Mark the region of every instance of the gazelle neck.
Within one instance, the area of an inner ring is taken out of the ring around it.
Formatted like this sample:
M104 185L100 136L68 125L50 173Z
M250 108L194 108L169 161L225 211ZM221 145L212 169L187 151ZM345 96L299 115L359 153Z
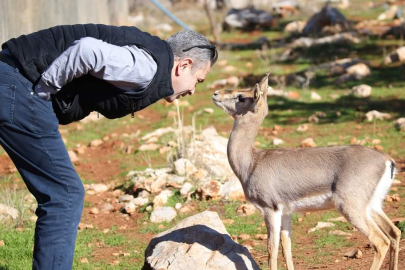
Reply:
M254 140L257 134L258 129L263 121L260 117L249 117L246 115L235 120L231 134L229 140L227 149L229 162L231 167L236 175L242 182L246 180L250 173L251 168L253 164L254 160L253 156L255 151Z

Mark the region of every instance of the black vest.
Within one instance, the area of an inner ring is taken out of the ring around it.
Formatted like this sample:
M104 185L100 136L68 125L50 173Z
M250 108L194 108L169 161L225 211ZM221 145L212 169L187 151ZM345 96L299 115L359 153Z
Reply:
M61 124L67 124L82 119L95 110L110 119L122 117L142 109L165 97L174 94L171 81L171 72L174 60L172 51L168 43L157 37L141 31L135 27L121 26L123 27L89 24L83 25L67 25L54 27L9 40L2 45L2 49L8 49L12 55L18 60L22 67L21 73L28 79L36 85L41 75L57 57L77 40L83 37L92 37L117 46L135 45L149 52L157 64L157 72L153 80L147 88L135 91L124 91L105 81L96 78L88 74L75 79L66 85L56 94L52 96L54 110Z

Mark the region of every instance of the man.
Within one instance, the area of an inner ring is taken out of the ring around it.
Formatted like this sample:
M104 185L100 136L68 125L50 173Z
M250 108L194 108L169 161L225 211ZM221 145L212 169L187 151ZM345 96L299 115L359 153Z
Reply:
M81 217L85 193L81 182L72 165L58 129L59 124L67 124L82 119L92 111L97 111L109 118L118 118L138 111L163 98L170 102L183 96L192 95L197 84L203 81L217 58L217 51L203 36L193 31L187 30L176 33L165 41L145 33L134 27L121 27L87 24L85 25L57 26L7 41L2 46L0 57L0 143L13 161L27 186L38 202L33 261L33 269L71 269L78 225Z

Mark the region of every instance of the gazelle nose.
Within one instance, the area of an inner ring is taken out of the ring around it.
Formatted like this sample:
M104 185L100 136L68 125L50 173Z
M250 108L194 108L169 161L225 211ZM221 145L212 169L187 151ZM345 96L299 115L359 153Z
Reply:
M218 95L219 91L220 90L216 90L213 95L215 96Z

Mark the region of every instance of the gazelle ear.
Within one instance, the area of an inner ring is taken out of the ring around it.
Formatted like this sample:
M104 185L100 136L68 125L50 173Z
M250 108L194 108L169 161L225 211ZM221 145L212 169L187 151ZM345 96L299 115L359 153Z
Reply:
M268 78L271 72L268 72L262 79L259 84L260 86L260 91L261 91L265 98L266 99L267 99L268 85Z
M257 103L261 97L262 94L261 91L259 84L256 83L256 84L253 91L254 91L254 102Z

